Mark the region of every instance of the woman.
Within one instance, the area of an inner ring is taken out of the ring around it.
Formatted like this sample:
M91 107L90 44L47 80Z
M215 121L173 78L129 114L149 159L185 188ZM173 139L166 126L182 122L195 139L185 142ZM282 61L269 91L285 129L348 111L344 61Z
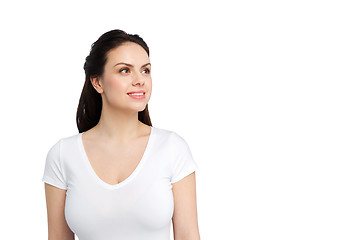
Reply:
M45 189L48 219L48 231L49 239L74 239L74 233L81 240L169 240L172 219L175 240L200 240L197 218L195 171L198 167L185 140L175 132L152 126L148 110L148 103L152 92L151 66L148 47L141 37L118 30L113 30L104 34L94 43L84 65L86 77L78 108L76 117L79 134L61 138L52 146L47 155L43 179Z

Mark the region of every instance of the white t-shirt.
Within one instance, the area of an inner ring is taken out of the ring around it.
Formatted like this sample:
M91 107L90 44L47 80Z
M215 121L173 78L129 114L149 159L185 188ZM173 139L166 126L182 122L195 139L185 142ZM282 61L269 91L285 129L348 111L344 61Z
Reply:
M82 133L60 139L51 147L47 155L42 181L61 189L66 189L65 216L67 224L80 240L118 240L122 239L131 240L169 240L171 234L170 230L174 208L174 202L171 185L198 169L198 165L193 159L189 146L183 138L173 131L157 128L152 126L150 136L144 153L138 165L128 178L116 185L111 185L101 180L94 171L86 155L81 137Z

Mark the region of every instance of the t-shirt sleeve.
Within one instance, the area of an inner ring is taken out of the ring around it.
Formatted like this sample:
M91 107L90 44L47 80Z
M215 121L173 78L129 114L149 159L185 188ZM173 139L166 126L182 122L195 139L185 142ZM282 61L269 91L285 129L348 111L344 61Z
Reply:
M187 143L182 137L175 133L174 136L175 136L175 140L173 143L173 147L174 147L173 151L175 155L172 157L174 157L173 166L173 174L171 179L171 183L173 183L177 182L187 176L193 172L198 170L199 168L197 164L194 160L190 149L188 144Z
M43 176L42 181L58 188L66 190L67 188L66 180L64 176L64 173L60 155L61 139L51 147L47 154Z

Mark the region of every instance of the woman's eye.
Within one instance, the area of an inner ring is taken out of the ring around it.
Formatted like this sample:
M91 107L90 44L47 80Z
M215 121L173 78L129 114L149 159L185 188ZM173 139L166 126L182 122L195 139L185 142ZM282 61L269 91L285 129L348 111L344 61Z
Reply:
M119 71L119 72L123 73L127 73L128 70L129 72L129 69L128 68L124 68ZM145 69L142 71L148 71L145 73L149 74L150 73L150 69ZM124 72L125 71L127 72Z

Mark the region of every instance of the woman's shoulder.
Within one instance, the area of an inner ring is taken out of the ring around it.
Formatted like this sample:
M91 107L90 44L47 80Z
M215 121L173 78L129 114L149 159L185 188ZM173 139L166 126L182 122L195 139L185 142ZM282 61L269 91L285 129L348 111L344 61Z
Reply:
M155 129L157 135L168 140L168 143L177 144L182 144L186 143L185 139L176 131L174 130L162 128L157 127L153 127L153 129Z
M58 149L58 151L65 149L67 149L66 146L74 146L74 144L78 144L79 136L80 138L81 133L76 133L78 134L74 134L65 136L61 136L56 139L51 145L50 149L52 150L54 149Z

